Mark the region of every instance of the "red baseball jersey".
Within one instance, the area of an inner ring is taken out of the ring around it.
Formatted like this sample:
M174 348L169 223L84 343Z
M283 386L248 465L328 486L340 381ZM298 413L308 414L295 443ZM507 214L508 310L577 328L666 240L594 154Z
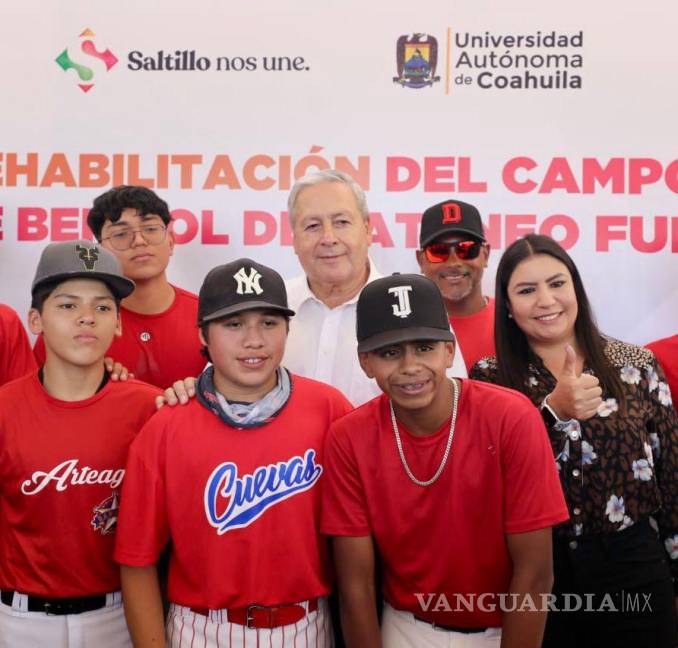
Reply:
M672 396L674 407L678 408L678 335L674 335L651 343L646 346L653 351L667 378Z
M183 407L162 409L144 428L130 449L115 556L116 561L129 566L153 565L170 538L171 544L168 591L170 601L186 606L212 609L239 608L255 603L265 605L289 604L329 593L330 571L326 540L319 532L321 489L324 480L324 440L331 423L351 410L351 405L339 391L327 385L293 375L291 396L285 406L270 422L259 427L239 429L228 426L196 400Z
M106 355L119 362L134 374L135 378L164 389L172 385L175 381L200 374L208 361L200 352L201 346L198 336L197 319L198 297L194 294L174 286L175 296L173 304L164 312L151 315L140 314L121 307L122 336L115 338ZM34 353L39 365L44 364L45 356L44 344L41 337L35 343Z
M482 611L477 605L473 611L444 611L439 604L444 594L451 609L455 609L455 594L507 593L512 573L505 535L535 530L566 521L568 515L549 441L540 414L525 396L504 388L463 379L455 432L448 461L438 480L428 487L417 486L406 474L398 452L386 395L376 398L334 424L328 435L322 521L322 532L335 536L373 536L382 565L384 598L395 608L409 611L432 622L462 627L492 627L501 625L501 612ZM399 424L404 454L413 474L422 481L433 476L443 456L450 425L449 418L435 434L419 438Z
M0 304L0 385L20 377L37 368L35 360L31 351L29 339L21 321L15 311L4 304Z
M462 353L465 365L469 371L477 361L486 356L495 356L494 330L495 312L495 300L490 297L485 307L478 312L468 316L460 317L450 317L449 320Z
M0 588L50 598L66 598L120 590L119 570L112 558L120 492L129 445L144 424L155 412L156 388L137 381L109 382L91 398L74 402L61 401L49 396L35 372L0 388Z

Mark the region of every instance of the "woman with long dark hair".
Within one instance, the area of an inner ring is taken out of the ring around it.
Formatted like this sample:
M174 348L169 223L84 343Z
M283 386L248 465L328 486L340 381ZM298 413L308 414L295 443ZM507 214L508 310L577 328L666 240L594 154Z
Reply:
M671 648L676 642L676 576L678 572L678 420L662 370L649 350L603 336L598 329L578 271L568 253L550 237L531 234L507 247L497 269L495 335L496 357L481 359L471 371L471 377L503 385L524 393L541 409L551 441L571 517L569 521L554 529L554 607L562 611L549 613L543 646L549 647L597 647Z

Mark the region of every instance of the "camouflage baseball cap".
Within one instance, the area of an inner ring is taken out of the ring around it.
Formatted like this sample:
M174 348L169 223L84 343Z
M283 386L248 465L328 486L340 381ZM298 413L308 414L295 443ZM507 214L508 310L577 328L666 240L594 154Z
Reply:
M59 282L79 278L84 278L100 280L109 286L114 296L121 299L131 294L135 286L134 282L124 276L119 261L111 252L101 247L98 243L84 240L76 240L49 244L43 251L38 264L31 290L32 294L40 287L48 283Z

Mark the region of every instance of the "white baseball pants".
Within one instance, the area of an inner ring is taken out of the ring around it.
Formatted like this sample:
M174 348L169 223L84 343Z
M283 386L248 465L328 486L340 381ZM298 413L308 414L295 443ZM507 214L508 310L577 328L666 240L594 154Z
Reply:
M481 633L468 634L438 629L427 623L416 619L411 613L395 609L389 605L385 603L382 620L382 648L499 648L501 641L501 628L489 628Z
M242 625L229 622L225 610L213 610L206 616L193 612L190 608L171 604L167 621L167 643L169 648L333 648L332 626L326 598L321 598L318 602L318 610L310 613L296 623L269 629L250 629Z
M0 602L0 648L132 648L132 644L125 620L120 591L107 595L106 606L98 610L78 614L60 615L49 615L43 612L27 612L27 595L15 593L12 606L6 605Z

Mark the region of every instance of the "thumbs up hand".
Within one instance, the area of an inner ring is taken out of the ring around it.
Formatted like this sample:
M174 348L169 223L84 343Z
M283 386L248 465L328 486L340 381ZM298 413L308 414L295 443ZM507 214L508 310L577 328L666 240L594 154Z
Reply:
M555 388L548 398L548 403L561 420L570 419L587 420L596 414L598 408L602 401L602 391L597 377L587 374L578 374L576 367L576 354L572 346L567 345L565 360Z

